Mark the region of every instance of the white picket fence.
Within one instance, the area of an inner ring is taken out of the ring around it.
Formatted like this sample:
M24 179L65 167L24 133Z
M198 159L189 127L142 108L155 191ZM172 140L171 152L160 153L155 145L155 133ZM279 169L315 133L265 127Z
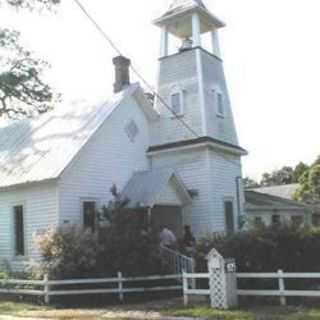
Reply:
M287 279L320 279L320 273L286 273L280 270L276 273L237 273L237 279L278 279L278 290L246 290L238 289L237 292L238 296L258 296L279 297L281 306L285 306L287 304L286 297L320 297L320 290L286 290L285 281ZM196 280L197 279L208 279L209 284L210 274L208 273L192 273L194 274L183 273L183 284L184 304L187 305L188 303L188 296L193 295L210 296L211 292L210 289L198 289L190 288L189 283L190 279Z
M282 306L286 305L286 297L320 297L320 290L286 290L285 281L287 279L320 279L320 273L286 273L280 270L276 273L238 273L237 276L238 279L278 279L278 290L238 290L238 295L243 296L269 296L280 297L280 302Z
M57 296L84 295L107 294L114 294L118 295L120 301L123 301L125 294L164 291L175 291L182 290L182 285L166 285L150 287L126 287L126 283L160 281L177 280L181 281L182 275L163 275L143 277L124 277L120 271L116 278L92 279L64 280L49 280L47 275L43 280L36 281L30 280L16 280L12 279L8 280L0 280L0 294L27 295L44 297L44 301L48 304L50 303L50 297ZM113 288L85 289L57 289L61 287L88 285L102 285L104 284L114 284Z

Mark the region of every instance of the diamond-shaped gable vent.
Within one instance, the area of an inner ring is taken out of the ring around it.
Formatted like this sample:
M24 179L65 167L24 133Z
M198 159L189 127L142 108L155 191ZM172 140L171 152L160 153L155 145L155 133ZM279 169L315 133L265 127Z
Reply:
M126 125L125 130L127 135L129 139L132 143L135 142L135 139L139 132L139 129L135 121L133 120L132 120Z

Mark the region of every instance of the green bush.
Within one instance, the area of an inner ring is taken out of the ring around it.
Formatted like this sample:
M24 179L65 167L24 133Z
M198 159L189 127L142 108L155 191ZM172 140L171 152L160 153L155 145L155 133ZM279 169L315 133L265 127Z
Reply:
M42 278L44 274L49 274L51 278L55 279L61 277L65 279L72 278L85 277L91 275L96 265L97 259L97 252L99 244L97 235L74 226L69 228L51 229L37 238L36 240L42 256L42 261L34 266L33 265L32 271L34 278Z
M159 241L157 236L157 232L152 231L146 224L146 212L139 208L131 210L127 209L127 205L128 201L121 199L117 193L116 188L112 188L114 200L99 213L100 221L100 226L96 228L96 232L88 231L84 231L83 228L71 227L50 230L36 239L39 246L42 257L42 262L35 267L33 273L35 277L40 277L47 273L52 278L57 279L113 277L120 271L127 276L136 276L167 273L165 268L162 264L159 249Z
M225 258L236 258L238 272L275 272L280 269L286 272L320 272L320 257L319 253L320 243L320 229L314 229L310 227L299 228L292 226L283 225L276 227L258 227L254 229L229 236L215 235L209 236L199 242L197 258L199 271L203 271L207 269L205 257L209 251L213 248L217 249Z

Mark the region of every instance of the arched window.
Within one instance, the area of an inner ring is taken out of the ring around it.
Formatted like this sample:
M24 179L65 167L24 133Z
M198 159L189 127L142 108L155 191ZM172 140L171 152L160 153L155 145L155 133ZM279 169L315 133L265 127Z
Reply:
M211 91L213 91L215 108L216 108L216 112L217 116L221 117L225 117L225 112L226 114L225 107L225 98L223 93L221 89L219 88L215 88Z
M171 110L177 115L183 115L184 111L184 97L183 90L178 86L173 86L170 93L170 100Z

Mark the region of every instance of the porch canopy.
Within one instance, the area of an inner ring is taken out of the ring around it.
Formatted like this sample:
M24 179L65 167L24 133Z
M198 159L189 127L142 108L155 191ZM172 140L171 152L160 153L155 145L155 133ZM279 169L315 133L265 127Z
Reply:
M177 173L172 169L153 169L153 170L137 172L134 174L125 187L122 192L122 197L129 200L128 207L131 208L135 208L139 207L152 209L156 206L165 206L184 207L191 203L191 197L184 183Z

